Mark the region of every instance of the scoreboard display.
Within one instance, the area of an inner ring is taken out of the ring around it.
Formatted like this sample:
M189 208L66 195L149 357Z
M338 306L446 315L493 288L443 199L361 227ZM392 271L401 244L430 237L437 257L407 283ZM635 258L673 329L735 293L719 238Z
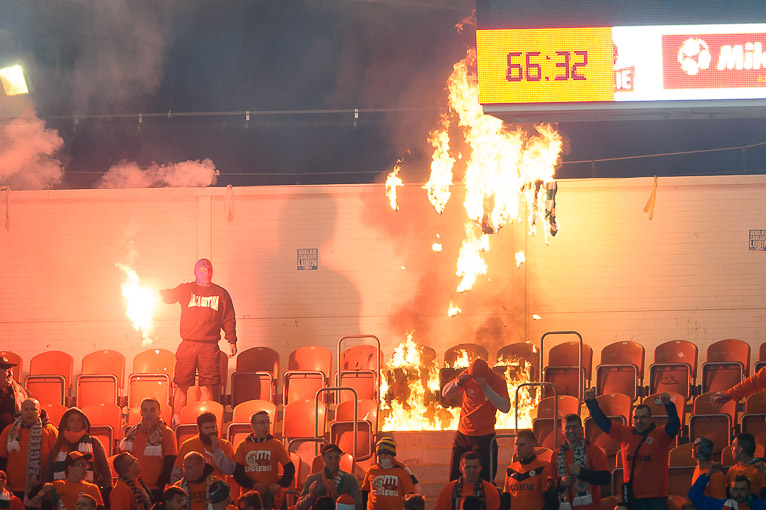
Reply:
M688 25L489 29L477 30L477 64L480 102L487 112L513 111L594 110L602 109L633 110L652 108L759 107L766 107L766 24Z

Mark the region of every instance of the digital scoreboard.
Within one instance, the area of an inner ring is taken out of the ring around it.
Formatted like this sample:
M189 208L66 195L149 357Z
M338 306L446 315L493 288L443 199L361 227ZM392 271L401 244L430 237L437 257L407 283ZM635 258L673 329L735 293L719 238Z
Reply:
M766 108L766 24L727 24L723 25L681 25L477 30L477 61L480 102L487 112L576 111L598 110L609 111L672 110L722 108Z

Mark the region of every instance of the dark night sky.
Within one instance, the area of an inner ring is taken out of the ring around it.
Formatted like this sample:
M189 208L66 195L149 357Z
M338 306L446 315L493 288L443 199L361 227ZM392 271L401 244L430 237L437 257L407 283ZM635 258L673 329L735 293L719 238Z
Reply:
M59 156L66 170L62 188L89 187L108 167L124 159L142 164L211 158L221 172L217 185L307 184L371 182L408 151L405 180L425 180L431 150L426 139L446 104L445 85L453 63L463 56L473 34L459 35L453 26L470 11L464 6L440 9L398 4L357 2L350 0L182 0L39 1L7 0L0 5L0 58L22 57L28 65L36 113L65 140ZM766 141L766 122L760 118L724 120L571 122L558 125L567 140L566 161L738 146ZM766 9L753 7L761 2L702 3L649 1L636 8L625 2L507 2L480 0L479 19L506 17L527 26L551 26L599 12L603 24L673 23L686 12L696 13L689 22L763 22ZM744 160L741 151L615 163L565 165L556 173L560 177L608 177L758 172L766 170L766 146L749 150ZM180 115L189 112L335 110L339 113L253 115L247 124L243 115ZM126 115L122 118L82 119L75 125L73 115ZM145 116L139 127L138 114L160 113L159 117ZM362 109L358 119L354 119L354 108Z

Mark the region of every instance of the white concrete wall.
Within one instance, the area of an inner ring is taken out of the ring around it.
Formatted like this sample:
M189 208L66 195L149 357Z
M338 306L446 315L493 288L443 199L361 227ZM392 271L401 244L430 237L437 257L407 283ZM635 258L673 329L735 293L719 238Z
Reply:
M633 339L646 345L649 364L653 347L664 340L684 338L698 343L703 361L705 347L717 339L736 337L750 342L757 357L766 302L764 268L766 252L748 250L748 229L766 229L766 176L660 178L653 221L641 210L651 191L651 179L560 181L558 199L561 233L546 246L542 235L526 236L524 222L509 226L491 237L489 281L482 279L468 295L455 295L455 260L464 228L459 186L444 215L435 215L418 185L402 188L399 212L390 211L381 185L235 188L235 215L230 223L225 216L225 189L76 190L11 192L9 230L0 228L0 279L4 291L0 304L0 346L29 358L42 350L62 349L74 355L76 373L82 356L96 349L119 349L130 360L141 348L140 337L127 322L119 288L123 278L115 262L130 264L148 286L166 288L191 279L194 260L205 255L214 261L214 281L229 289L236 307L241 349L263 344L279 350L286 368L288 354L300 345L320 344L334 351L339 336L371 332L381 338L386 356L403 340L405 330L415 329L415 339L435 348L439 355L450 345L478 339L493 351L507 342L527 339L537 342L545 330L578 329L597 354L601 347L614 340ZM178 306L158 305L156 346L174 350L178 342ZM318 248L319 270L297 271L296 250L302 248ZM465 312L452 320L445 315L450 298L455 299ZM528 262L516 270L513 253L525 249ZM437 254L429 248L439 233L444 251Z

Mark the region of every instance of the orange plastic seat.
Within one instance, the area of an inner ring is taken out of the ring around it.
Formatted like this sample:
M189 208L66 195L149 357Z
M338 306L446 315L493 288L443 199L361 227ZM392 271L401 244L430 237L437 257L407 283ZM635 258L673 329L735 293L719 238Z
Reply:
M328 385L332 362L332 352L320 346L305 346L294 351L289 355L288 370L284 373L283 394L283 400L285 404L296 401L314 398L318 390Z
M345 452L351 452L356 459L365 460L371 457L373 453L375 436L377 429L377 419L378 405L376 400L360 400L357 405L357 448L354 452L353 439L354 401L347 401L340 404L336 407L335 420L330 427L330 441L336 444Z
M204 412L212 412L216 417L218 427L223 427L224 411L223 405L215 401L198 401L186 405L181 409L180 418L180 424L196 424L196 420L198 415Z
M745 400L744 409L744 413L740 420L741 431L749 433L755 437L762 433L766 433L766 392L759 392L750 396Z
M377 370L377 357L380 353L380 366L383 367L384 359L382 351L378 350L377 346L366 344L352 346L342 351L341 356L340 363L342 371Z
M762 342L759 347L759 354L754 366L754 373L758 371L766 365L766 342Z
M282 430L282 435L283 441L288 441L295 438L307 438L324 437L326 429L326 419L327 407L325 403L320 401L317 412L314 399L292 401L283 407Z
M638 396L638 387L642 385L644 370L644 347L636 342L626 341L611 343L603 348L601 354L601 362L597 367L596 384L597 394L612 393L620 393L630 396L634 401Z
M267 347L254 347L245 350L238 354L235 371L232 375L231 387L232 403L233 407L248 400L264 400L275 401L280 362L280 356L278 352Z
M539 349L533 344L525 342L517 342L519 343L509 344L502 347L497 351L497 363L502 365L513 364L518 364L524 362L531 364L531 370L529 375L530 380L534 381L538 380L540 369L540 364Z
M12 363L17 364L13 369L13 377L17 383L21 383L23 380L23 369L24 361L22 357L18 354L14 352L10 351L0 351L0 357L5 357Z
M341 387L348 387L352 388L356 391L358 399L363 399L378 400L378 394L377 377L373 371L359 371L344 371L340 373L340 380L337 384ZM353 400L353 394L349 391L339 391L338 402Z
M463 343L451 347L446 350L444 354L444 366L447 368L465 368L474 360L478 358L488 361L488 350L482 345L471 343Z
M657 427L664 427L668 421L668 417L665 408L661 402L661 394L657 393L648 396L644 398L642 403L646 405L650 408L652 419ZM681 425L685 424L685 398L681 395L676 393L668 392L670 396L671 401L675 404ZM676 437L676 442L678 442L679 433Z
M568 395L558 395L558 400L557 419L554 421L554 397L547 397L542 399L537 406L537 418L534 419L532 429L538 440L538 446L544 447L552 450L563 442L563 435L560 429L560 420L569 414L577 414L579 417L580 407L580 402L576 397ZM557 440L554 445L554 435L558 436ZM554 434L554 428L558 428L556 434Z
M714 443L713 455L717 455L731 443L732 431L736 424L736 402L732 401L727 402L719 409L713 407L712 402L715 393L708 392L702 394L694 399L693 412L689 420L689 434L691 438L706 437Z
M58 403L53 402L51 403L40 403L41 411L45 411L50 421L54 426L58 427L62 418L64 413L68 410L68 407Z
M623 424L629 423L632 415L632 402L630 397L626 395L617 393L612 393L596 397L600 408L606 416ZM598 427L592 419L589 417L585 419L584 426L585 437L592 443L600 447L608 457L615 456L620 449L620 444L611 438Z
M165 349L151 349L137 354L133 361L133 369L128 379L128 404L130 408L140 405L141 400L147 397L156 397L164 408L169 401L172 381L174 373L176 359L174 353Z
M379 399L379 379L380 375L379 368L383 366L383 356L376 345L363 344L352 346L342 351L340 358L340 372L336 372L336 386L351 387L356 390L358 399ZM337 397L339 402L345 401L353 398L351 392L346 391L338 393Z
M268 413L270 422L270 434L276 435L277 410L276 405L272 402L261 400L250 400L238 404L234 407L232 419L231 423L229 424L227 436L231 438L233 434L243 431L249 431L251 418L254 413L261 411L265 411Z
M586 344L583 344L582 363L582 369L578 366L580 342L571 341L553 346L549 351L548 362L543 370L543 381L554 383L560 395L570 395L582 398L580 390L590 385L592 362L592 348Z
M88 418L92 426L103 426L112 428L113 435L121 432L122 428L122 409L115 404L107 403L101 403L97 404L91 404L80 409Z
M669 494L668 499L667 497L668 510L683 510L684 505L690 502L688 498L685 495Z
M115 431L110 425L91 425L90 432L90 436L101 443L107 456L110 456L115 449Z
M674 340L663 343L656 347L654 357L654 363L650 366L649 385L649 393L656 393L668 392L682 395L686 401L691 394L691 386L696 385L696 371L698 354L697 345L684 340Z
M28 392L42 403L57 403L66 405L70 391L73 372L73 357L67 353L62 351L48 351L35 355L30 361L29 373L25 381L25 386Z
M82 361L81 373L77 380L77 405L82 408L91 404L104 403L117 403L124 384L125 358L120 352L108 350L104 350L91 353L85 356Z
M707 361L702 365L702 392L717 391L725 391L740 382L749 375L750 351L750 345L746 342L736 339L724 339L716 342L707 347Z

